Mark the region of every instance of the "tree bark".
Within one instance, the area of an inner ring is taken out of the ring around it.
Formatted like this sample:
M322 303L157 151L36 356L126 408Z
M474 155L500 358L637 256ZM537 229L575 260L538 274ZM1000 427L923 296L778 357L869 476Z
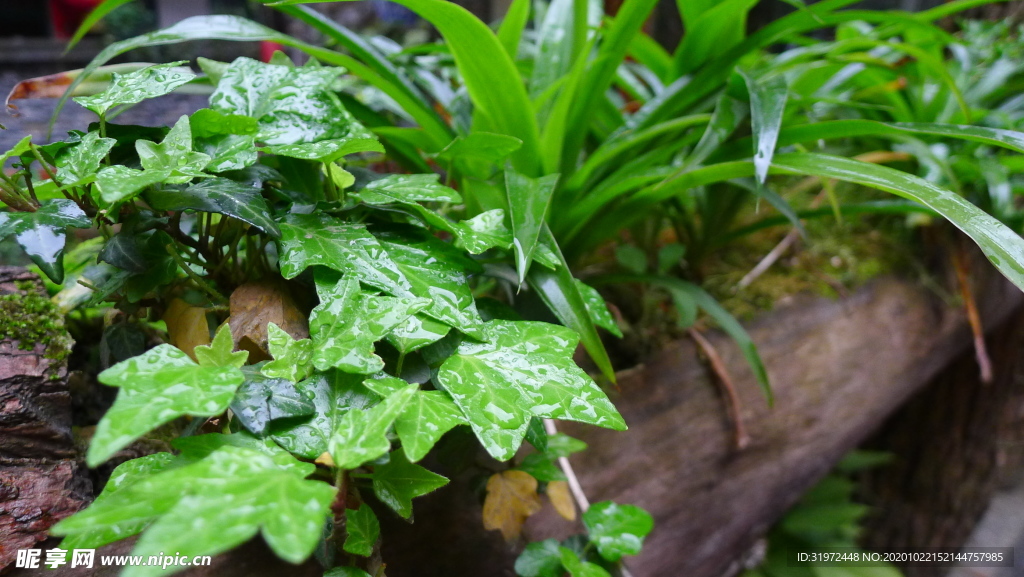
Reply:
M0 570L14 562L18 549L31 548L46 538L49 527L82 508L91 500L91 487L83 465L78 462L71 434L70 396L67 387L66 355L70 348L70 338L65 338L53 343L35 343L27 349L10 333L0 335ZM0 296L34 294L45 297L45 291L36 275L15 267L0 267Z
M748 327L768 367L776 399L774 407L768 407L736 347L723 335L708 336L734 374L751 445L737 452L723 399L690 340L674 343L641 367L620 375L616 403L631 429L622 433L565 423L559 427L589 443L590 449L571 458L590 501L611 500L643 506L655 516L656 525L640 556L626 562L634 577L670 575L717 577L738 571L738 561L785 511L844 455L879 427L883 420L926 384L954 358L970 347L971 337L962 309L944 304L936 296L909 282L884 277L843 300L806 299L769 314ZM383 523L389 577L472 575L510 575L517 549L502 543L498 533L479 530L480 504L472 480L455 478L452 486L416 501L417 524ZM978 271L976 289L985 326L998 326L1022 301L1019 291L986 266ZM557 520L549 508L527 523L527 538L535 540L581 532L579 525Z

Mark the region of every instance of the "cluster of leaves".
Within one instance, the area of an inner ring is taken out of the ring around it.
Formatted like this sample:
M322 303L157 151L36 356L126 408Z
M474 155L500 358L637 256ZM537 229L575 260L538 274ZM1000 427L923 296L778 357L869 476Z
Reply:
M341 96L361 122L380 137L390 158L422 173L441 165L465 198L465 216L482 219L492 210L503 210L511 225L500 244L510 241L516 261L508 282L516 287L525 279L565 325L575 330L601 370L610 377L612 369L573 279L556 271L587 261L595 251L627 230L652 262L666 231L683 250L672 252L669 267L636 267L644 272L592 280L654 284L670 291L683 326L691 325L700 309L733 332L767 392L767 375L750 340L699 287L702 259L722 243L780 220L771 216L735 231L734 226L746 198L764 199L792 226L801 231L800 215L775 188L793 175L814 178L827 193L836 180L897 195L900 201L833 210L922 211L946 218L970 236L1009 279L1024 287L1024 245L1016 235L953 190L910 172L881 165L896 157L862 156L879 142L889 147L911 138L927 144L960 140L1021 153L1024 141L1018 132L965 124L973 120L964 95L944 68L943 49L956 39L932 23L978 3L962 0L918 14L845 10L855 0L828 0L806 6L747 36L744 17L755 1L685 2L681 11L687 33L670 53L640 31L656 3L652 0L625 3L615 16L605 14L600 3L560 0L544 3L515 0L496 31L455 4L441 0L400 1L435 26L445 42L405 49L381 39L371 42L303 5L313 0L283 0L267 3L319 31L341 51L314 46L244 19L222 16L192 18L165 30L110 45L85 71L84 77L115 56L139 47L204 38L275 41L303 51L323 62L347 67L364 83L348 85ZM931 114L850 120L848 112L871 107L860 100L872 94L903 99L887 75L900 75L907 59L931 75L914 88ZM836 28L836 42L815 41L804 35L820 28ZM799 47L781 56L770 56L765 49L787 43ZM935 112L951 108L964 110L963 118ZM558 270L532 264L561 260ZM876 33L863 35L864 21L876 25ZM836 97L851 84L863 89Z
M857 503L854 498L857 487L854 477L859 472L884 465L893 455L886 453L857 450L846 455L833 471L804 495L801 500L769 531L767 551L763 560L758 567L744 572L742 577L901 577L902 573L892 565L882 564L872 567L842 566L807 566L794 560L792 552L834 547L860 553L857 541L861 533L861 523L870 510L867 506Z
M156 429L187 416L192 422L172 444L178 454L162 453L122 463L92 506L53 527L66 549L93 548L142 532L134 554L176 551L212 556L260 534L281 558L298 564L326 542L349 555L369 557L379 548L379 523L359 491L368 491L400 517L412 518L412 499L445 485L448 480L417 464L450 429L465 424L498 462L511 460L529 433L535 446L547 443L541 419L567 419L620 430L626 425L601 388L571 359L580 337L573 329L522 318L508 303L474 297L513 257L535 259L553 277L566 277L589 295L582 313L603 323L611 318L597 292L574 283L555 246L538 243L541 221L495 209L465 220L451 218L463 201L459 192L440 183L436 175L380 175L369 170L364 154L383 150L376 138L350 116L331 86L343 70L310 63L300 68L279 55L270 65L243 58L232 63L200 62L213 89L209 107L180 118L170 129L112 124L119 111L197 79L182 63L146 66L113 76L106 90L75 99L100 117L89 131L43 147L24 139L3 158L17 157L16 173L4 177L0 234L13 237L55 283L63 282L66 229L97 227L99 238L74 247L72 261L95 259L91 266L73 266L73 282L57 298L75 302L82 284L90 288L82 306L115 306L100 347L112 365L98 375L101 383L119 389L116 400L96 426L86 457L96 467ZM163 335L165 343L144 351L143 329ZM513 189L526 198L537 182L524 176ZM125 571L130 576L154 575L160 568L138 566ZM317 303L306 316L296 301ZM523 256L523 243L537 249L537 256ZM324 553L320 561L331 568L335 556ZM255 291L262 306L245 301Z

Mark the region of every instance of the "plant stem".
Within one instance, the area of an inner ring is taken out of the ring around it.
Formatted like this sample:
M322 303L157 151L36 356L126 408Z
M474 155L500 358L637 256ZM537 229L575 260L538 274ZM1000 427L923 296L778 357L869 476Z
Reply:
M178 265L190 278L196 285L210 296L216 301L221 302L229 302L226 298L213 288L194 272L185 260L181 256L176 249L173 244L167 244L165 248Z

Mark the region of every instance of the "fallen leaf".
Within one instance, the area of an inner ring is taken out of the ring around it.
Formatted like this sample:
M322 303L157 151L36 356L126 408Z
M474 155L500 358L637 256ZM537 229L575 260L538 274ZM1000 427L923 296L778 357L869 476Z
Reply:
M196 346L207 345L211 343L208 323L206 317L206 309L191 305L179 298L175 298L171 302L164 314L163 319L166 324L169 338L169 343L184 352L195 361L196 359L194 350Z
M324 451L314 462L317 464L323 465L329 467L335 467L335 463L329 452Z
M298 307L284 283L273 281L260 281L243 284L230 295L230 316L228 321L238 350L244 350L250 352L248 362L253 363L271 359L268 347L267 324L272 322L289 334L293 339L300 340L310 337L307 316Z
M527 518L540 510L542 506L537 490L537 480L530 475L522 471L509 470L491 476L486 487L487 494L483 507L483 523L486 530L500 530L507 541L512 541L519 537L524 523Z
M576 511L567 481L553 481L548 483L546 492L552 504L557 512L564 518L570 521L575 521L576 517Z

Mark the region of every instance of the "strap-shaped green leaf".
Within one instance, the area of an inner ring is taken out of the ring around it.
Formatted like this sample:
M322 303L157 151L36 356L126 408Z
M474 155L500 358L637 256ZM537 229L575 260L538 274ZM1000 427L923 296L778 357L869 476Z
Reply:
M540 233L544 224L559 175L550 175L537 179L530 178L510 169L505 170L505 179L508 207L513 232L517 271L519 276L520 283L524 282L534 255L534 250L538 246Z
M173 346L164 344L103 371L98 378L102 384L121 388L115 402L98 424L87 454L87 463L93 467L105 461L115 453L146 433L180 416L187 415L206 417L218 415L226 410L243 378L242 372L236 367L206 367L196 364L183 352Z

